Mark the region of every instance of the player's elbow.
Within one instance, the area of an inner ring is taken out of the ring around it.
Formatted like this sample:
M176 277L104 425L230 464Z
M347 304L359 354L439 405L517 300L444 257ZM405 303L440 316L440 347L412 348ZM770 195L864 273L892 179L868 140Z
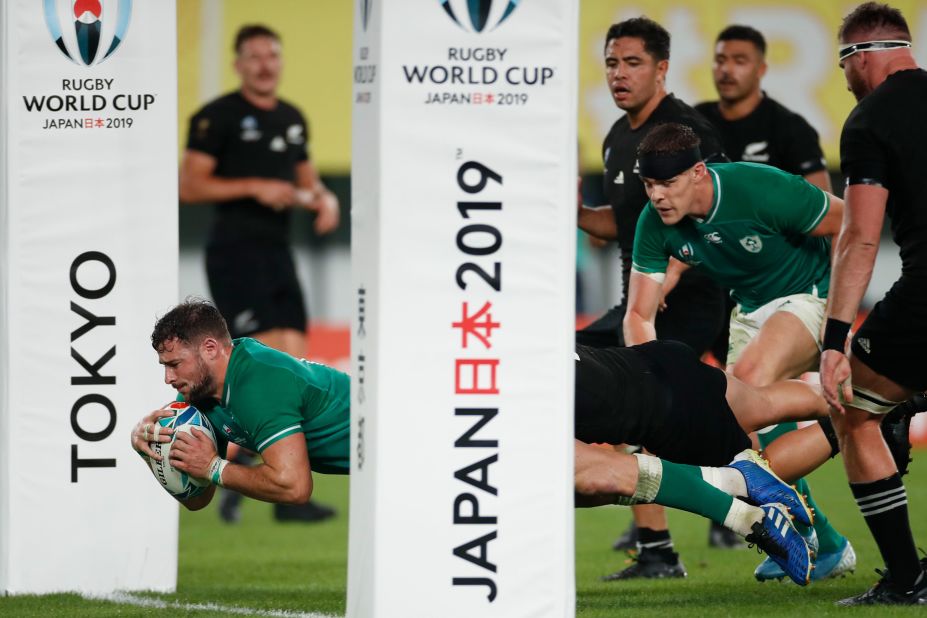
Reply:
M307 473L305 476L300 475L284 485L280 501L289 504L303 504L309 501L311 497L313 486L311 475Z

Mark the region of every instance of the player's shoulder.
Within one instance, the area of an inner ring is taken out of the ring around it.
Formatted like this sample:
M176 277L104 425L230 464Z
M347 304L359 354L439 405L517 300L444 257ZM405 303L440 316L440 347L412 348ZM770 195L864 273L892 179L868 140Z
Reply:
M789 108L767 95L761 102L761 106L771 115L784 124L806 128L813 130L809 122L798 112Z
M698 136L702 142L703 148L702 154L709 157L715 154L713 150L721 150L720 137L716 128L708 119L694 108L670 93L665 96L648 121L654 125L667 122L673 122L689 126Z
M761 163L740 161L727 163L714 163L708 164L709 169L715 172L722 180L739 184L749 187L755 187L761 184L784 182L791 182L796 176L773 166Z
M703 116L712 120L720 117L720 113L718 105L718 101L714 100L715 101L705 101L695 104L693 108Z
M206 103L194 114L198 116L206 115L213 116L222 114L235 113L242 108L244 100L238 91L233 91L218 97Z
M905 116L904 112L909 110L914 113L922 113L923 102L927 96L927 71L919 68L895 72L891 74L876 88L859 102L848 117L847 124L854 122L872 122L877 123L881 121L888 123L899 122Z
M277 113L285 116L298 118L302 120L304 116L299 107L287 100L278 98L278 104L276 110Z

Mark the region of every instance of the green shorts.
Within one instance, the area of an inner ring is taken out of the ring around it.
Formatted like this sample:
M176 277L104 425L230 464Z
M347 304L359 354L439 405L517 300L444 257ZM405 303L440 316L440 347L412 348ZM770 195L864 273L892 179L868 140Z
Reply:
M726 361L729 366L737 362L747 344L756 336L760 329L771 316L780 311L786 311L798 317L810 333L820 349L822 330L825 315L827 299L817 297L816 295L803 293L778 298L749 313L743 312L739 303L731 313L728 352Z

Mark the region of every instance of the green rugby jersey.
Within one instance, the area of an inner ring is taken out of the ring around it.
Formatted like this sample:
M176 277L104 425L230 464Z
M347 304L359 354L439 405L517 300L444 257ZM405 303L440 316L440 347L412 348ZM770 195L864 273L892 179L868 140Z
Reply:
M320 473L345 474L349 473L349 423L350 379L346 374L321 364L295 358L250 338L234 339L220 404L205 412L213 426L218 438L233 442L255 452L260 452L284 437L297 433L304 433L311 469Z
M794 294L810 293L826 299L829 285L830 267L830 238L808 236L823 219L830 207L829 195L802 178L762 164L738 162L707 165L714 191L714 203L704 219L688 216L672 227L663 223L651 202L647 204L637 224L633 253L633 269L642 273L664 273L670 256L701 270L729 289L733 298L748 313L775 299Z

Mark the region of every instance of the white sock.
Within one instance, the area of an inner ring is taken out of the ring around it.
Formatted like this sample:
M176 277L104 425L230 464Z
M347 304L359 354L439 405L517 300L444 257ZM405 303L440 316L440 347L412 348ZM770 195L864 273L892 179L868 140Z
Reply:
M729 495L735 496L747 496L746 482L741 472L735 468L725 467L700 467L703 480Z
M753 524L763 521L764 514L762 509L748 504L735 498L732 503L731 507L724 520L724 526L732 530L741 536L744 537L751 533Z

